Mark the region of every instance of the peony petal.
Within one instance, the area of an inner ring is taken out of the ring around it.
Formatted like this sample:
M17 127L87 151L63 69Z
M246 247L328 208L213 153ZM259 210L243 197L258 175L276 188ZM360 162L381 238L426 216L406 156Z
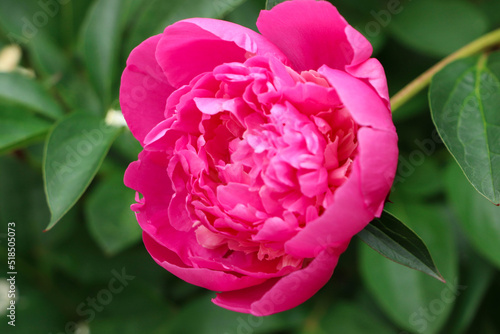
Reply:
M166 28L157 48L156 57L170 83L177 88L188 83L198 74L211 71L218 65L231 62L243 62L248 58L256 54L261 55L269 54L277 57L284 62L288 62L281 51L256 32L236 24L220 20L199 18L180 21Z
M281 95L290 103L303 114L310 115L310 114L314 115L318 113L329 109L340 104L341 103L334 89L330 88L326 88L309 82L305 83L299 83L292 87L285 87L274 95Z
M120 96L120 103L123 114L132 133L142 144L145 137L151 129L163 120L167 98L174 90L168 82L161 68L156 61L155 56L155 50L162 35L157 35L148 39L135 48L131 53L127 61L127 65L124 71L121 79Z
M209 115L214 115L223 111L224 111L224 104L227 100L228 99L218 98L206 98L196 97L193 99L198 109L203 113Z
M143 234L143 241L149 253L158 264L173 274L189 283L200 286L213 291L228 291L242 289L262 283L266 280L247 276L236 275L220 271L216 271L204 268L195 268L186 266L175 253L157 243L150 235L145 232Z
M309 257L315 257L325 249L329 247L334 247L341 243L347 242L356 234L360 231L372 220L374 215L367 207L363 197L361 179L361 172L359 159L355 159L352 173L344 184L335 191L333 202L318 219L310 222L294 237L285 243L285 249L286 253L294 256Z
M248 205L253 207L260 211L264 211L261 200L257 195L256 197L256 192L251 191L249 186L244 184L230 182L226 185L219 185L217 188L217 197L222 207L226 210L230 210L236 207L236 205L241 204Z
M172 197L174 193L172 189L172 183L166 172L166 162L162 153L143 151L139 156L139 160L130 164L125 174L125 184L129 187L141 193L144 197L140 204L133 205L139 225L145 231L160 244L174 251L185 263L189 264L189 256L195 255L208 257L222 256L223 253L205 249L197 243L193 228L190 228L183 232L171 226L168 209ZM187 226L191 227L193 222L190 221Z
M305 196L312 197L319 195L325 192L327 188L328 184L328 174L325 168L320 168L311 172L299 173L298 179L301 191Z
M362 34L352 27L353 26L348 25L345 29L345 33L350 45L354 51L354 55L350 65L356 65L366 61L370 57L373 52L373 48L371 44Z
M273 56L277 58L287 65L288 61L286 56L273 44L266 39L266 38L252 30L237 24L221 20L200 18L192 18L183 21L196 24L203 29L216 35L221 39L227 41L232 41L241 48L254 55Z
M298 223L296 220L292 226L289 221L285 221L278 217L273 217L267 219L262 226L258 233L251 238L255 241L273 241L282 242L288 240L292 236L298 231Z
M361 128L358 132L358 140L361 142L359 154L360 165L362 169L361 176L362 191L365 203L375 216L379 217L382 212L384 204L394 179L396 171L398 158L398 149L397 144L398 138L395 132L391 132L368 128Z
M291 265L286 267L278 268L278 264L283 259L277 258L270 260L268 259L264 261L258 259L255 253L246 254L243 250L231 252L226 257L193 256L189 257L195 267L205 268L209 269L235 273L246 276L262 279L270 279L287 275L296 270L296 265L295 267Z
M288 310L301 304L311 297L322 287L328 282L337 264L339 256L345 249L348 243L344 243L336 249L329 249L322 252L305 268L294 272L286 276L279 279L271 279L260 285L241 290L224 292L218 294L216 298L212 300L215 304L230 310L239 312L250 313L256 316L264 316Z
M168 204L174 192L171 185L171 181L166 172L168 160L166 162L163 153L157 152L142 151L139 155L139 160L131 163L125 172L124 181L125 185L130 188L135 190L144 196L144 201L147 201L149 207L151 208L152 212L164 210Z
M326 1L302 0L286 1L267 11L261 11L257 23L260 32L269 40L281 49L291 62L293 67L296 71L315 70L325 64L332 68L342 69L354 61L358 62L370 56L372 50L371 45L359 33L355 34L352 28L348 29L349 25L333 5Z
M325 76L330 83L335 89L339 97L357 124L363 126L367 126L387 131L395 132L395 128L392 119L392 115L389 109L381 98L374 89L361 80L350 75L342 71L332 69L326 66L319 68L319 73Z
M191 257L196 256L208 258L221 258L227 252L227 248L211 249L206 248L199 244L195 232L194 227L188 231L180 231L172 227L169 222L168 212L164 211L160 212L151 212L146 204L136 215L142 229L157 243L175 253L186 266L192 266Z
M396 133L388 131L365 127L358 130L359 151L353 163L353 169L347 180L335 191L333 202L318 219L307 224L305 228L285 244L286 253L296 256L313 257L324 249L349 240L366 226L375 216L379 216L391 187L395 173L398 154Z
M385 102L387 107L390 108L389 95L385 73L384 68L377 59L371 58L360 64L356 65L346 66L346 72L362 80L366 83L370 84L375 90L378 94Z
M192 227L193 223L190 218L187 207L187 202L188 191L182 191L174 194L168 206L168 219L171 226L180 231L189 231Z

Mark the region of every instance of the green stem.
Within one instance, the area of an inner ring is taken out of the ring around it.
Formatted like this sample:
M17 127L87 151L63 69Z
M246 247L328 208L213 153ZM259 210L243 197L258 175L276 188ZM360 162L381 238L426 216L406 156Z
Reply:
M445 58L411 82L391 98L391 107L393 112L399 108L424 89L429 85L433 76L447 65L458 59L474 55L478 53L489 49L499 44L500 44L500 29L498 29L485 35L465 46L449 56Z

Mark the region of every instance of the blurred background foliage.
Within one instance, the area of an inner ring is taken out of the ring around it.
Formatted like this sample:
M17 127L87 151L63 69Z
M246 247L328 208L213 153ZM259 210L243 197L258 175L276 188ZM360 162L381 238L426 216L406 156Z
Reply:
M258 318L221 309L210 303L214 293L183 282L156 265L140 242L142 235L128 206L134 202L134 193L123 185L122 178L128 163L136 159L141 148L128 131L119 131L94 179L78 201L52 230L43 232L51 219L45 196L42 173L44 144L50 131L64 115L74 112L103 119L110 109L119 109L118 92L121 72L130 51L144 39L163 30L166 25L187 17L213 17L232 21L254 29L257 16L266 3L261 0L0 0L0 213L0 278L7 273L7 222L16 222L17 311L15 328L7 325L5 279L0 280L0 333L201 333L296 333L313 334L336 333L500 333L498 312L500 253L500 210L474 191L437 137L430 117L426 92L421 93L393 115L400 138L400 165L388 209L414 229L425 241L447 283L443 284L423 274L390 262L354 238L330 281L316 296L295 309L264 318ZM332 2L353 26L370 39L376 56L385 67L391 95L443 57L487 32L500 27L500 0L337 0ZM121 290L110 286L123 273Z

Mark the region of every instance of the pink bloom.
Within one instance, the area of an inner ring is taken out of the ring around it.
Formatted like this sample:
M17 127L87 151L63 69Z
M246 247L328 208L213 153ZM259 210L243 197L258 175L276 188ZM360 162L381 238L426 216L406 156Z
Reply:
M394 177L397 161L397 136L391 119L385 75L379 62L371 57L372 47L362 35L351 27L332 5L325 1L297 0L288 1L260 14L257 24L262 35L235 24L218 20L197 18L180 21L166 28L164 32L145 41L131 53L122 77L120 100L124 115L132 132L144 148L137 161L131 164L125 174L125 184L138 192L137 201L132 207L142 228L145 246L155 261L173 274L190 283L219 292L213 302L227 309L261 316L287 310L307 300L329 280L340 256L353 236L361 230L376 216L380 215Z

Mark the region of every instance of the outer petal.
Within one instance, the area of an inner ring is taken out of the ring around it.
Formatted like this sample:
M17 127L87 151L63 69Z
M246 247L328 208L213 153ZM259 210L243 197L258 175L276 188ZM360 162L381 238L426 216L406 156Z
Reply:
M133 210L138 211L138 207L142 206L146 203L151 212L159 212L163 210L167 207L173 194L171 183L166 171L168 162L163 153L159 152L142 151L139 156L139 160L131 163L125 172L124 181L126 186L135 190L145 196L140 202L142 204L133 205Z
M374 88L378 94L385 102L387 107L390 108L389 95L385 73L384 69L378 60L374 58L371 58L360 64L353 65L346 67L346 71L353 76L363 80Z
M243 289L263 282L266 280L247 276L236 275L220 271L216 271L204 268L195 268L186 266L175 253L157 243L157 242L145 232L143 234L143 241L149 253L158 264L173 274L189 283L203 287L210 290L219 291L229 291L239 289Z
M178 22L166 28L157 50L156 57L170 83L175 87L187 84L196 76L202 73L213 70L218 65L230 62L243 62L248 58L254 55L273 55L286 63L286 58L281 51L259 34L249 29L233 23L213 19L195 18Z
M351 65L355 65L363 62L370 58L370 57L373 52L373 48L371 44L362 34L352 27L353 26L348 25L345 29L346 36L351 48L352 48L354 53L352 61L351 60Z
M324 76L335 89L340 99L344 105L349 111L356 123L362 126L369 126L377 129L386 130L391 132L395 132L395 128L392 119L391 113L384 101L373 88L361 80L343 71L332 69L326 66L322 66L318 72Z
M264 316L288 310L299 305L311 297L322 287L328 282L337 264L339 256L345 249L348 243L344 243L337 248L331 248L320 253L306 268L294 272L280 279L271 279L260 285L240 290L220 293L213 301L216 305L238 312L250 313L256 316Z
M160 41L161 35L157 35L148 39L135 48L131 53L127 61L127 65L122 75L120 91L120 103L123 114L132 133L142 144L144 139L147 134L153 127L164 119L165 106L167 98L174 90L168 82L161 68L158 64L155 58L155 53L158 42Z
M332 68L343 69L347 65L359 63L368 59L372 52L371 44L358 32L353 29L339 13L333 5L326 1L302 0L286 1L276 6L269 11L262 11L257 22L258 29L265 37L281 49L291 62L296 71L316 70L323 65L327 65Z
M132 163L127 170L125 176L126 185L140 192L144 197L131 207L135 211L137 220L143 231L159 246L153 249L162 250L159 254L151 254L158 260L163 256L167 256L167 262L176 264L182 268L199 267L215 269L211 262L217 263L219 271L225 271L235 273L239 276L252 276L255 280L249 278L244 281L246 285L259 284L269 277L282 276L292 269L288 268L277 272L272 267L276 268L276 263L271 263L259 266L254 263L252 257L242 254L239 258L235 258L238 254L233 254L228 257L224 257L228 248L220 247L213 249L206 248L199 244L195 233L196 227L192 227L192 221L187 224L188 229L179 230L175 225L177 217L173 220L169 210L174 193L172 189L172 183L166 172L166 163L163 153L144 151L139 156L140 160ZM181 270L166 264L159 263L165 268L180 277L178 272L186 272L194 276L204 274L200 271ZM240 285L237 289L243 288Z
M344 184L335 191L334 196L334 200L332 205L328 207L322 215L315 220L310 222L294 237L285 244L285 251L289 254L294 256L309 257L315 257L325 249L329 247L333 247L344 242L348 242L351 238L365 227L374 217L374 213L369 210L364 201L362 190L360 158L356 158L354 162L352 173ZM360 142L360 147L366 143Z
M200 248L201 246L197 244L194 231L187 232L174 229L170 224L168 210L174 191L172 188L172 183L166 171L168 162L164 157L163 153L144 151L139 155L139 160L130 164L126 171L124 181L127 186L141 193L143 197L138 204L132 205L132 210L136 212L136 217L140 227L160 244L175 252L185 263L189 264L188 258L191 253L190 248L194 246Z
M359 157L361 169L361 178L362 192L365 203L369 209L375 216L379 217L382 212L385 201L393 183L397 167L398 157L397 136L395 132L386 131L369 128L363 128L358 131L358 139L364 145L360 150Z
M372 88L360 80L355 78L344 72L323 67L318 71L324 75L337 92L339 97L354 119L361 127L358 131L358 154L354 160L353 170L347 181L335 191L333 204L318 218L310 223L292 239L285 244L286 253L297 256L313 257L327 247L349 240L360 231L376 216L380 215L385 199L390 189L396 170L398 154L397 143L397 137L390 112L383 101Z

